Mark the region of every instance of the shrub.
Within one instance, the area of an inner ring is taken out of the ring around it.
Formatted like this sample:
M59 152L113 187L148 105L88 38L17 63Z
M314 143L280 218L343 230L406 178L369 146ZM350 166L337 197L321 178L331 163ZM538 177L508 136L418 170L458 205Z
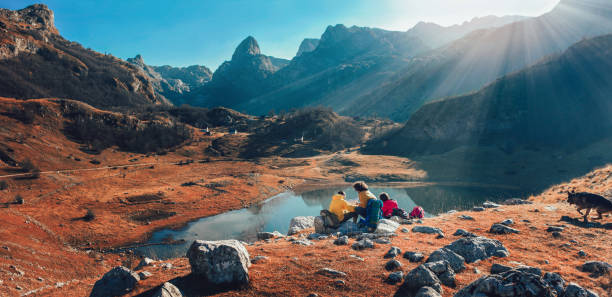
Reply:
M13 203L17 204L22 205L24 204L24 198L19 194L15 196L15 202Z
M87 209L87 211L83 218L84 221L89 222L94 220L95 219L95 215L91 209Z

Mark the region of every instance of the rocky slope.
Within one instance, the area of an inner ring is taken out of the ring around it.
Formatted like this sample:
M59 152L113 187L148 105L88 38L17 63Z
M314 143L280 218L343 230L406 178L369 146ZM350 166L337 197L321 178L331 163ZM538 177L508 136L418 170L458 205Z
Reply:
M360 115L375 114L388 116L397 121L404 121L426 101L438 98L455 95L479 89L484 85L504 75L521 69L549 55L557 53L586 37L612 33L612 6L609 1L599 0L563 0L552 11L541 16L512 23L495 29L479 30L468 35L439 49L425 54L412 60L396 77L374 91L354 100L355 104L350 105L344 112L349 114Z
M312 38L305 38L301 43L295 56L300 56L305 53L314 51L318 45L320 41L320 39Z
M561 55L551 58L517 73L506 76L477 92L471 94L428 103L418 110L405 125L403 129L389 135L371 146L371 150L380 153L407 155L445 152L461 146L479 146L492 145L512 150L525 147L555 150L560 148L572 150L611 136L612 120L609 116L612 112L612 102L608 96L612 91L612 50L612 34L582 41L572 46Z
M489 29L502 26L507 24L526 19L526 17L520 16L505 16L501 17L491 16L486 16L484 17L477 17L463 23L446 27L434 23L422 22L417 23L415 26L407 31L408 35L416 37L422 40L429 48L436 48L463 37L467 34L473 31L483 29Z
M18 98L60 97L83 101L97 107L118 106L130 106L168 103L164 97L156 93L152 82L134 66L110 55L105 55L83 48L80 44L66 40L60 36L54 25L53 12L44 5L34 5L15 11L0 9L0 74L3 78L0 82L0 95Z
M194 65L186 67L174 67L166 65L162 66L152 66L145 64L144 60L140 54L132 58L128 58L127 61L135 66L146 75L153 84L156 92L162 95L175 104L180 105L183 97L187 95L191 90L199 88L211 80L212 76L212 72L204 66L198 65Z

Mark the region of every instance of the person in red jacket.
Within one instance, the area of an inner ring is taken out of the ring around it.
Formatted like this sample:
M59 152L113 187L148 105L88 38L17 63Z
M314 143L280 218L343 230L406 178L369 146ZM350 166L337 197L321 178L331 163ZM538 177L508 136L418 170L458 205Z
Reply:
M390 199L389 195L385 192L384 192L379 195L380 200L383 201L383 208L382 206L383 217L388 218L392 217L393 211L393 210L398 208L398 203L394 200Z
M390 218L393 216L398 216L405 219L408 219L408 214L402 209L398 207L397 201L390 199L390 197L388 193L384 192L379 195L380 200L383 201L383 205L382 210L384 219L385 218Z

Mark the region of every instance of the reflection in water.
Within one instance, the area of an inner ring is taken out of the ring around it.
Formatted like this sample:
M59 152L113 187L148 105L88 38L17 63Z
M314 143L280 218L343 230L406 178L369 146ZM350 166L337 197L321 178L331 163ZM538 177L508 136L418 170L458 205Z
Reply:
M351 187L344 189L323 189L306 192L299 195L289 192L280 194L259 205L197 220L181 230L162 230L154 233L149 243L160 243L166 238L170 237L176 240L185 240L185 244L173 245L156 245L137 248L138 252L153 258L167 258L183 256L191 242L196 239L210 240L237 239L245 241L255 241L257 232L264 231L278 231L282 233L287 232L290 219L296 216L317 216L320 210L328 207L333 194L340 190L344 190L347 194L347 200L357 200L357 195ZM382 191L390 194L391 198L397 200L400 207L409 211L417 205L424 207L427 216L438 214L453 209L461 210L470 208L487 200L494 201L511 197L522 196L526 194L508 190L488 187L475 187L443 186L436 185L432 186L422 186L407 188L370 188L377 197Z

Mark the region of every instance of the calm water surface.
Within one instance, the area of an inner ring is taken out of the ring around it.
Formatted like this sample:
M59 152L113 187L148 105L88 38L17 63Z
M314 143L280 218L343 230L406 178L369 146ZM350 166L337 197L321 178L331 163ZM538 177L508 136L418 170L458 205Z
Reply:
M149 257L161 259L184 256L191 242L197 239L210 240L237 239L249 242L255 241L257 232L264 231L278 231L284 234L287 232L290 219L296 216L317 216L321 209L326 209L331 201L331 196L339 190L344 190L347 194L347 200L357 200L357 195L351 187L344 189L340 188L316 190L299 194L288 192L277 195L258 205L205 218L189 223L185 228L178 230L167 229L155 232L148 243L153 244L161 243L168 239L179 240L185 240L180 244L169 244L153 245L136 248L137 252ZM528 194L513 190L488 187L428 185L405 188L370 188L376 196L382 192L388 192L393 199L397 200L400 207L409 211L416 205L422 206L425 210L428 217L454 209L459 210L468 209L487 200L497 201L513 197L520 197Z

